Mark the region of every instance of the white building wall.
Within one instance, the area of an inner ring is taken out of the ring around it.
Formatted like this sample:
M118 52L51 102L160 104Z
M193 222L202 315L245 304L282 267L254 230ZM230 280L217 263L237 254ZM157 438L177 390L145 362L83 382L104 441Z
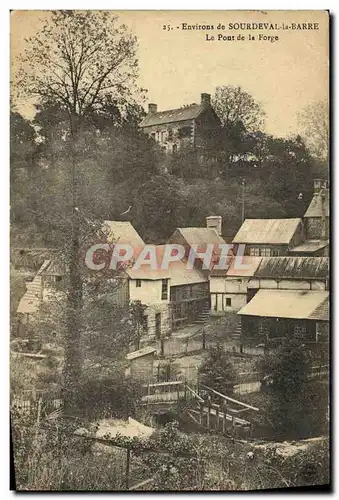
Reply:
M170 297L170 280L168 280L168 292L166 300L162 300L162 280L141 280L141 286L137 288L137 280L129 279L129 296L131 301L138 301L148 306L143 315L147 317L147 335L154 337L156 336L156 314L161 313L161 335L163 336L169 334L172 329L171 320Z
M170 280L168 280L168 296L167 300L162 300L161 296L162 292L162 280L141 280L141 286L137 288L137 280L130 279L129 284L129 296L131 301L140 301L144 304L148 305L157 304L159 303L164 304L169 303L170 291Z
M325 283L320 280L311 280L311 282L306 280L292 280L288 279L277 281L273 279L264 278L260 279L254 278L214 277L210 277L211 309L211 314L222 314L229 311L239 311L247 302L247 291L253 289L276 289L299 290L325 290ZM226 298L231 299L231 305L226 305Z

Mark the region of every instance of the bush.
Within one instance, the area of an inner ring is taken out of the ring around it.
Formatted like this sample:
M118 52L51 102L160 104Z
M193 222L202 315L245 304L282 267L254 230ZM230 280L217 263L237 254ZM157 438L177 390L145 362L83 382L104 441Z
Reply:
M235 382L235 370L229 353L227 353L223 347L218 345L209 349L207 355L199 369L199 379L200 383L224 394L227 393L233 393Z

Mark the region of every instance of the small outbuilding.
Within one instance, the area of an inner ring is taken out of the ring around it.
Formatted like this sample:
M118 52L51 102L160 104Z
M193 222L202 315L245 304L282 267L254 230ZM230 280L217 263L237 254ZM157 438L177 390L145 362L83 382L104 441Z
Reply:
M155 358L156 348L151 346L146 347L141 349L130 353L125 357L129 362L129 372L132 378L144 381L148 381L152 378L153 374L154 356Z

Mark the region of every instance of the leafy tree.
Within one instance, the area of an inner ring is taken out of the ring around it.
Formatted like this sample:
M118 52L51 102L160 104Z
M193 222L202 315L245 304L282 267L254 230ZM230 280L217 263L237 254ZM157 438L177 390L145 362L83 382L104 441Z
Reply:
M239 86L226 85L228 86L218 86L212 100L212 104L220 119L225 130L229 130L231 134L239 134L243 129L247 131L256 131L262 127L265 114L260 104L247 92Z
M313 154L318 158L328 161L329 149L329 128L330 124L329 119L329 102L327 98L326 100L318 101L309 105L299 114L299 120L302 130L302 135L309 146Z
M325 414L324 401L321 401L324 388L313 384L308 380L311 364L310 358L303 345L295 340L287 340L280 348L273 352L265 355L262 359L258 360L257 369L261 376L269 398L267 412L267 416L277 434L289 438L301 438L310 437L317 427L322 427L321 416Z
M176 227L180 227L181 223L180 210L182 203L180 195L180 182L175 177L167 174L155 175L141 185L135 192L136 199L139 200L136 209L136 216L134 222L136 227L146 240L158 243L164 243L168 237L172 234Z
M32 123L27 120L17 112L13 111L10 116L10 187L11 209L11 222L29 222L29 217L27 217L27 210L34 208L34 195L33 186L34 188L33 178L35 165L38 154L38 145L36 141L37 135Z
M69 403L71 407L81 369L78 350L81 329L82 285L78 264L79 243L78 190L79 175L78 168L79 160L76 141L87 116L95 110L99 110L107 104L107 95L113 95L116 100L121 98L125 101L137 91L135 84L138 71L136 56L136 38L129 33L125 25L119 25L117 17L108 12L86 11L53 11L41 30L27 41L26 49L16 76L16 85L26 95L36 97L40 102L58 106L67 114L69 122L69 135L65 136L71 162L69 183L71 195L69 204L64 207L72 207L66 214L70 221L71 238L68 248L69 280L69 288L67 296L68 334L65 364L65 383L68 387Z
M232 393L235 382L235 369L231 360L229 353L227 353L223 347L218 345L218 346L210 348L203 362L199 368L199 379L200 383L209 387L223 394L228 393Z

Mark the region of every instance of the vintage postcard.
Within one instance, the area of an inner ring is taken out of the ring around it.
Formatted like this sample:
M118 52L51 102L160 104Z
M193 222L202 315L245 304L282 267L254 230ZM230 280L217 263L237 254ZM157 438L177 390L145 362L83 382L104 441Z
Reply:
M330 299L329 32L330 16L328 11L194 11L15 10L11 12L11 96L10 125L11 252L10 395L13 489L20 491L246 491L303 487L330 489L329 303Z

